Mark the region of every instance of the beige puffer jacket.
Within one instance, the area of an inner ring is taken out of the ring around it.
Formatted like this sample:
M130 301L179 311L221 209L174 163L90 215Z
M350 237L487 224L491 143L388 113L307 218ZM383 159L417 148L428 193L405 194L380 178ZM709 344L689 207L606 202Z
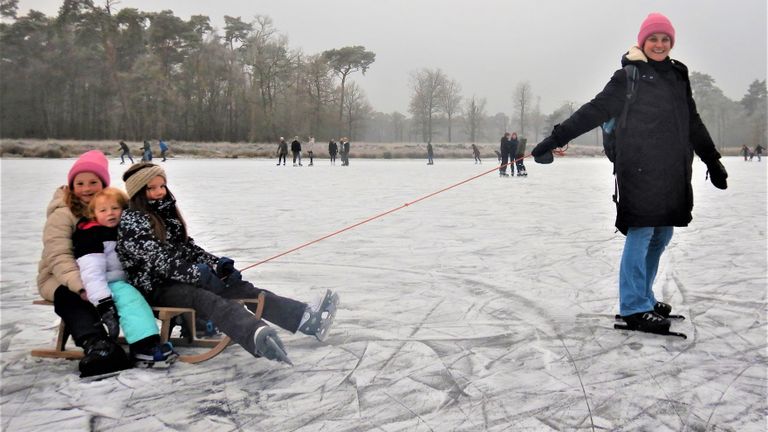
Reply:
M78 218L74 216L64 201L66 186L62 186L56 190L47 210L47 219L43 232L43 249L38 268L39 270L37 280L38 288L41 295L46 300L53 301L54 293L59 286L63 285L68 287L73 292L77 293L84 288L76 261L73 254L72 235L75 230Z

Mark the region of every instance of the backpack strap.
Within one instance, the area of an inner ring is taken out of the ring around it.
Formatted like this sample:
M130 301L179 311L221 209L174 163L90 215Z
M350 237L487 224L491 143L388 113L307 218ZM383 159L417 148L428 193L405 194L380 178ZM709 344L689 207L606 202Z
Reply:
M627 79L627 84L625 96L625 104L619 120L619 127L625 127L629 105L636 99L637 89L637 84L639 76L639 71L636 65L629 64L624 67Z

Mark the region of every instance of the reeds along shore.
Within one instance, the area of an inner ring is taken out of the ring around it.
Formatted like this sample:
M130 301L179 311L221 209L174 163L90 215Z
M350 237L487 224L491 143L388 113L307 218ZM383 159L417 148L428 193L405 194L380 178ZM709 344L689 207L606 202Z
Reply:
M0 155L5 158L13 157L34 158L71 158L76 157L86 151L96 149L103 151L109 157L119 157L121 153L118 141L35 140L25 139L0 139ZM170 141L168 157L191 158L271 158L276 156L277 143L183 142ZM413 159L426 158L426 145L422 143L369 143L352 141L350 157L355 158L388 159ZM435 158L454 159L473 159L471 143L433 143ZM571 145L567 150L568 156L583 157L603 157L602 147L593 145ZM481 151L481 158L496 159L494 151L498 149L498 143L477 143ZM315 158L328 158L327 142L318 141L315 145L314 152ZM141 158L143 142L126 142L134 157ZM723 156L739 156L740 146L718 149ZM150 141L155 155L159 155L160 151L157 141ZM531 147L530 143L525 154L530 152Z

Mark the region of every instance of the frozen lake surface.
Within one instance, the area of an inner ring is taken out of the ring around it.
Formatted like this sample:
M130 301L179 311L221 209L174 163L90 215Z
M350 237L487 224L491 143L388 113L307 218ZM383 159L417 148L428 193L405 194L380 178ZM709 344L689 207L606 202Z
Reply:
M73 160L2 160L2 267L0 348L2 369L1 429L9 431L76 430L150 431L155 430L221 431L546 431L551 430L766 431L768 352L766 312L766 165L727 157L730 189L721 192L704 179L705 167L697 158L694 166L695 216L691 226L677 230L661 264L654 292L689 319L672 327L689 335L684 339L612 330L612 315L617 312L617 276L623 236L614 232L613 180L608 160L563 158L546 167L527 161L529 178L500 178L495 172L326 240L244 272L244 278L279 293L308 301L329 287L340 292L342 302L332 334L325 344L280 331L295 368L252 357L236 345L201 365L178 364L168 370L130 370L98 382L79 380L76 361L31 358L30 349L52 344L57 318L52 309L30 304L37 297L35 280L45 208L55 187L63 183ZM494 168L489 159L477 166L470 160L438 160L430 167L422 160L351 160L351 167L332 167L320 159L314 167L276 167L273 160L173 160L164 164L193 238L209 251L234 258L241 268ZM120 187L123 167L111 160L113 185Z

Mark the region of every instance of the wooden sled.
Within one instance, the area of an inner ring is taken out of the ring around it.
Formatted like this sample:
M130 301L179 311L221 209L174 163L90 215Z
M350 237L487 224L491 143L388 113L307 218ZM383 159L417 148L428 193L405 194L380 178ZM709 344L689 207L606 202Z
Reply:
M180 353L179 360L188 363L199 363L214 357L225 349L231 342L231 337L224 335L219 338L204 339L196 337L195 318L195 310L190 308L166 307L151 307L161 322L160 331L161 342L171 342L175 347L208 348L206 352L184 355ZM37 357L75 359L81 359L84 355L82 350L66 350L66 344L70 334L64 322L60 321L57 332L57 338L54 348L32 349L31 355ZM186 337L170 337L174 319L179 316L183 319L190 335ZM256 304L256 309L254 313L256 319L261 319L264 305L264 294L262 293L255 299L243 299L237 300L244 304ZM40 305L53 306L53 302L41 299L33 301L33 304ZM126 343L123 337L118 340L122 343Z

